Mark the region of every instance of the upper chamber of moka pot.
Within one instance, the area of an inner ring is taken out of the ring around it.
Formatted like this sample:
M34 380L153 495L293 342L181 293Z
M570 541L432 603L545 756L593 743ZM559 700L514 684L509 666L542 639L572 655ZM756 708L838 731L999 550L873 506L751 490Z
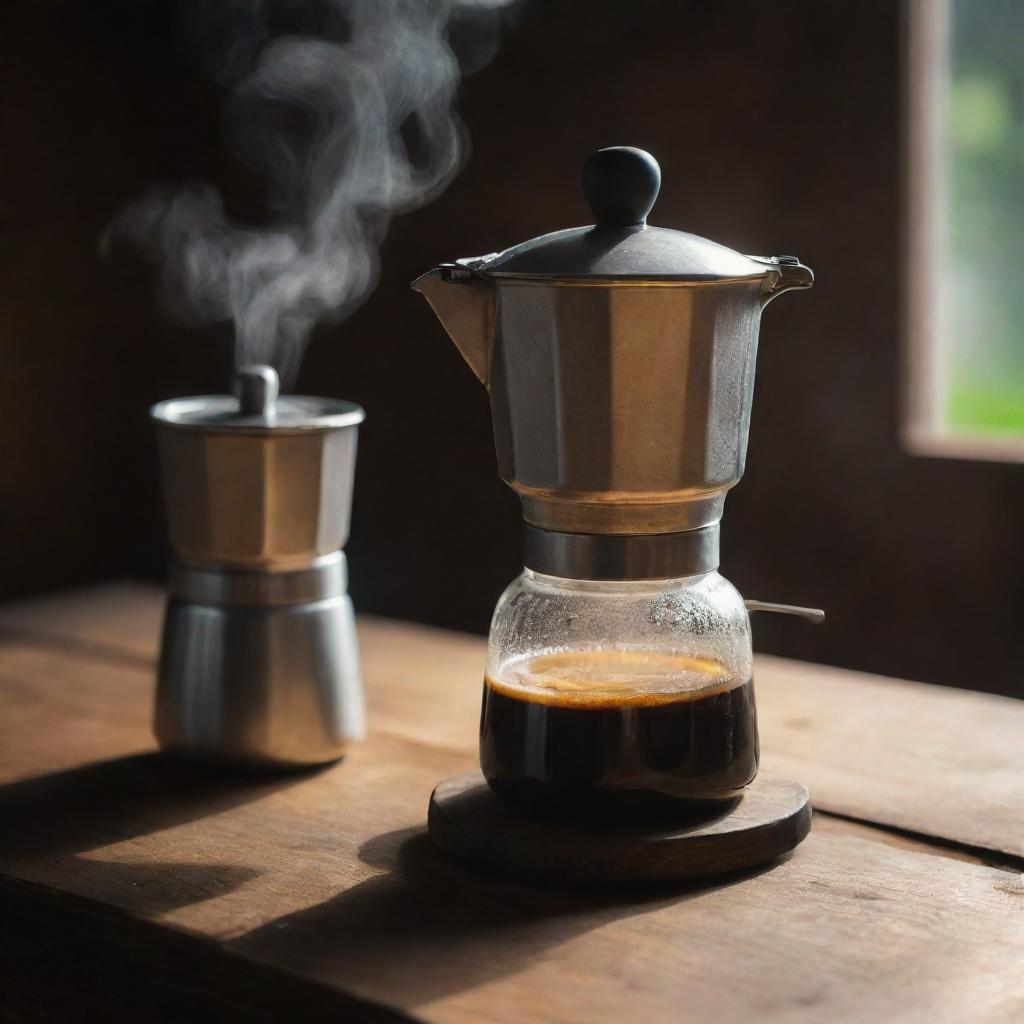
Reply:
M210 563L242 569L281 570L300 568L343 547L348 537L358 425L365 417L361 407L341 400L293 395L278 396L278 378L272 367L256 366L240 369L236 379L236 395L197 396L160 402L150 412L158 427L164 493L170 545L177 558L185 562Z
M703 567L717 555L717 527L726 494L744 470L760 314L766 303L784 291L812 285L813 273L793 257L749 257L694 235L645 223L661 184L658 163L643 150L616 147L595 152L583 169L583 188L596 224L547 234L498 253L439 266L415 282L478 377L489 388L500 475L520 496L528 531L526 547L545 550L534 567L559 574L598 578L680 574Z

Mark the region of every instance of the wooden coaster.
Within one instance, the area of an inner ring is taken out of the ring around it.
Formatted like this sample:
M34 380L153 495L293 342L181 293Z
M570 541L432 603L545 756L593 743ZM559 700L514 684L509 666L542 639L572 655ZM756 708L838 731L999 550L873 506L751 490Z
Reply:
M793 781L761 772L736 803L727 805L720 815L681 826L651 829L577 821L536 820L512 813L493 794L479 771L448 778L436 787L429 802L428 825L432 842L450 853L516 873L575 881L655 881L697 879L735 872L764 863L793 850L809 833L812 809L806 788Z

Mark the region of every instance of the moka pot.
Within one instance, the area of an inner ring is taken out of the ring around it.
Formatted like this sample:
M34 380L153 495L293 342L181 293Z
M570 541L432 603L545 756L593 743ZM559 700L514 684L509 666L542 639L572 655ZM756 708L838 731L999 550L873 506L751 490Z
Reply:
M329 763L365 734L365 712L353 611L348 592L344 545L348 537L358 426L365 416L360 407L335 399L278 395L278 377L270 366L245 367L237 375L238 398L225 395L190 397L158 403L150 412L157 426L168 534L173 556L158 673L155 730L160 746L193 757L276 767Z

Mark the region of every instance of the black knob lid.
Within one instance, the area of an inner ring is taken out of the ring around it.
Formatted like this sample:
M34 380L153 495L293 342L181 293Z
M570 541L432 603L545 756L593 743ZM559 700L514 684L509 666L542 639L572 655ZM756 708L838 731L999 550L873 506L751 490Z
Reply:
M652 155L643 150L632 147L608 147L597 151L585 163L582 174L582 188L597 225L603 227L622 227L644 224L659 192L661 180L660 167Z

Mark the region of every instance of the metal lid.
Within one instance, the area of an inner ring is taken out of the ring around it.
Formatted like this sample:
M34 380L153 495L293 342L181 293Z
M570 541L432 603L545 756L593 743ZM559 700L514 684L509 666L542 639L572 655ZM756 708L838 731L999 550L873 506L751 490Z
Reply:
M329 398L293 395L278 396L278 375L270 366L254 365L239 369L235 382L236 397L227 395L194 396L161 402L151 407L151 417L161 423L179 429L203 431L243 432L329 430L358 425L365 417L364 409L353 403Z
M646 218L658 196L661 180L660 166L650 153L631 147L611 147L596 151L583 166L582 187L596 224L549 233L488 256L457 262L470 269L495 277L552 278L609 280L634 279L649 281L706 281L760 278L777 272L789 258L748 257L710 240L681 231L646 225Z

